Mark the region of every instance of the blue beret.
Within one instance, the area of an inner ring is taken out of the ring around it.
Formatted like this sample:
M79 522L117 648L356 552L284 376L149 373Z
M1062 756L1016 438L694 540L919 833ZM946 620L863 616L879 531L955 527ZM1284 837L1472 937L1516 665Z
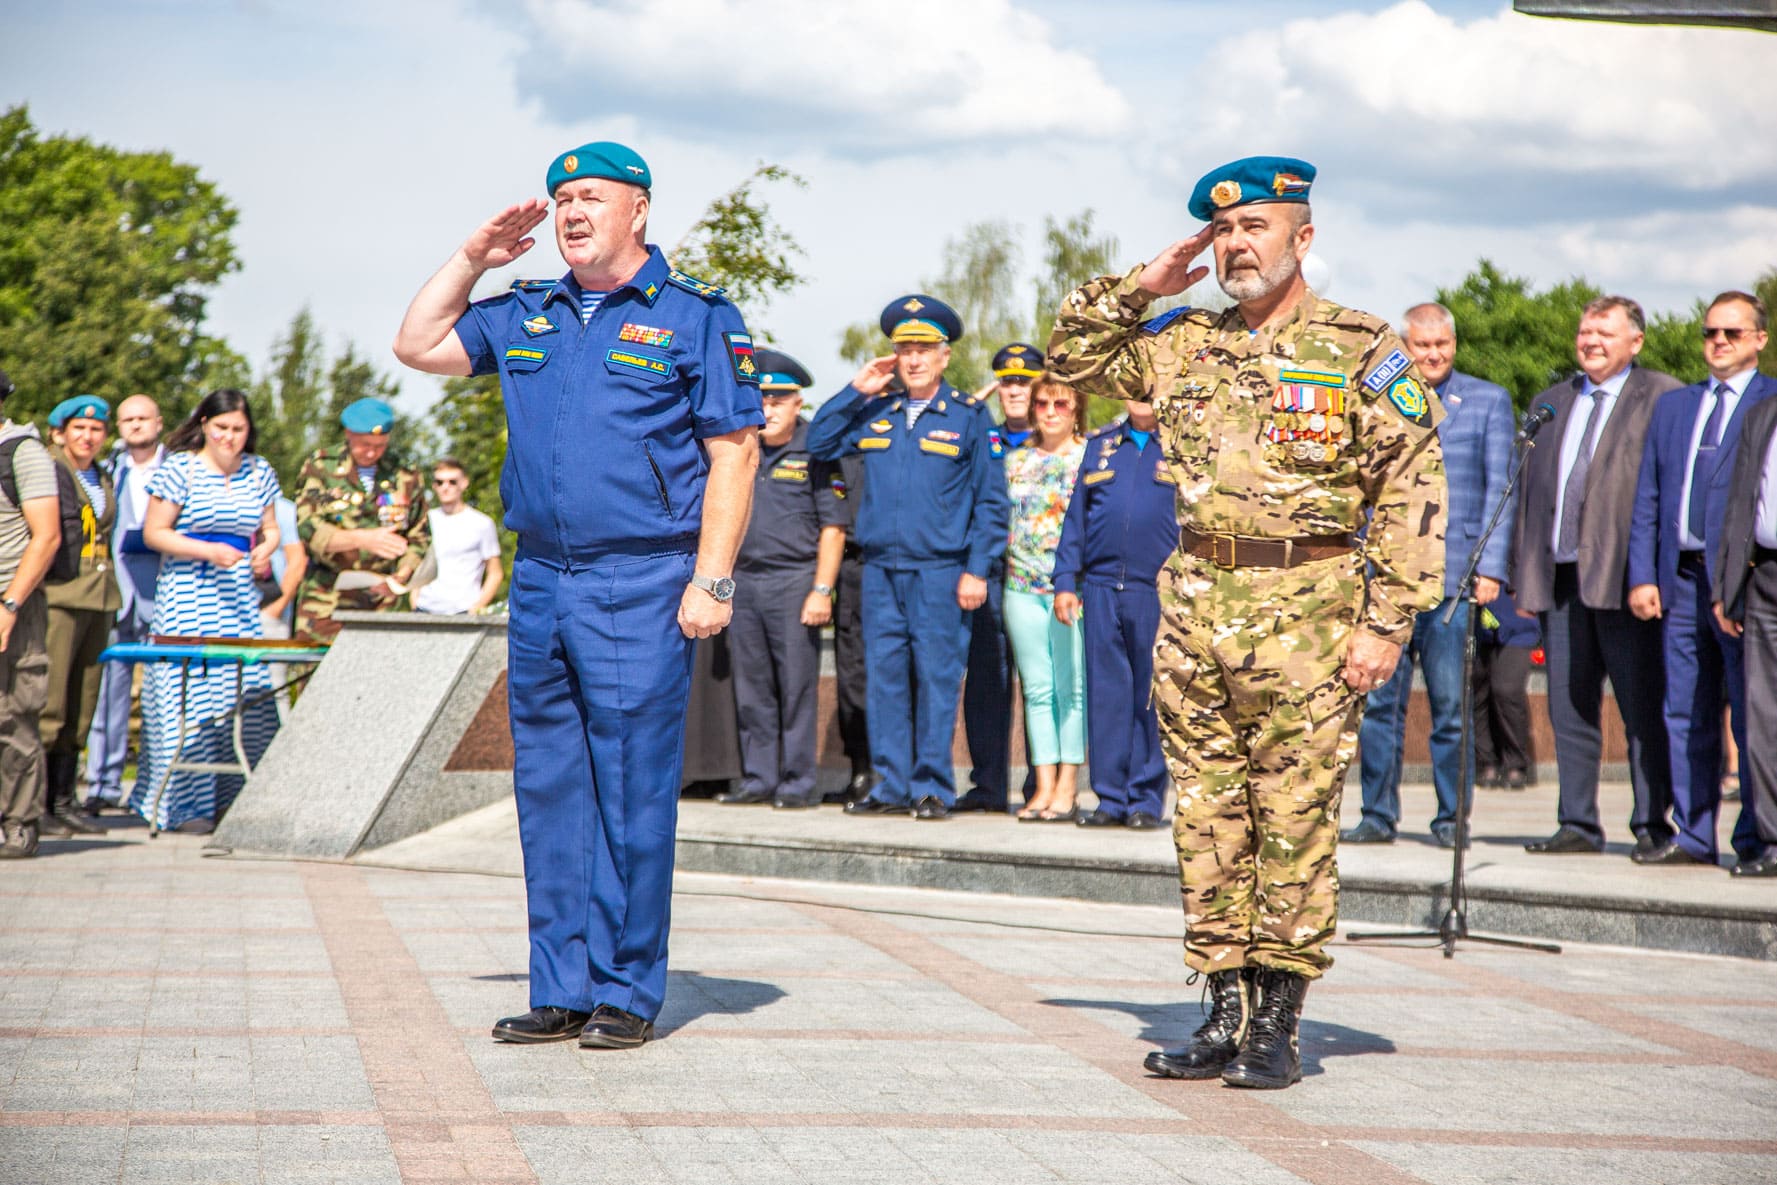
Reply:
M381 435L389 434L394 422L394 411L388 404L380 400L366 397L355 401L344 408L340 417L341 424L348 432Z
M557 188L566 181L597 177L636 185L645 190L651 190L651 174L645 161L629 147L613 142L592 142L570 150L557 157L549 167L546 180L546 189L552 199Z
M67 421L77 418L87 418L104 422L108 421L110 410L108 403L102 398L92 395L81 395L61 401L49 414L48 423L53 428L62 428Z
M1261 202L1308 202L1311 185L1317 172L1314 166L1300 159L1277 156L1261 156L1237 160L1207 173L1196 184L1188 205L1189 214L1201 221L1210 221L1216 211Z
M953 342L963 335L963 325L957 313L937 298L922 293L896 298L885 308L880 319L880 330L893 342Z
M766 347L755 347L753 357L759 371L758 377L761 391L767 394L787 394L812 386L814 381L811 375L803 365L788 354Z
M995 354L991 363L991 369L997 377L1029 378L1034 379L1040 377L1044 370L1044 356L1042 351L1027 343L1013 343L1004 347Z

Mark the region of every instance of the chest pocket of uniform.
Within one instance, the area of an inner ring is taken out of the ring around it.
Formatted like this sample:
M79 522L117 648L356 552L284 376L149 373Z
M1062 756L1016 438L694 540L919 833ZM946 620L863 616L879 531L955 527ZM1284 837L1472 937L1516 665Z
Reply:
M670 359L643 349L622 345L606 350L604 358L606 368L610 373L631 376L644 376L661 381L671 374L673 365Z
M533 372L541 368L547 361L551 352L549 348L526 343L509 345L504 352L504 362L508 372L520 374Z

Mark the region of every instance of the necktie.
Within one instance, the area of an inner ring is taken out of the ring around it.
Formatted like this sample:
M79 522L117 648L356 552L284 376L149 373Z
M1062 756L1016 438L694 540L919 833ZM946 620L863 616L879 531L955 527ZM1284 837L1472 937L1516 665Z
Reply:
M1596 437L1603 415L1606 394L1600 390L1591 395L1592 407L1585 426L1582 444L1564 487L1562 511L1557 538L1557 551L1564 554L1577 552L1580 515L1584 498L1586 480L1596 443Z
M1705 539L1705 517L1706 487L1704 483L1706 471L1713 471L1714 455L1719 448L1724 425L1727 398L1731 390L1725 383L1718 382L1710 395L1713 405L1698 443L1697 456L1693 462L1688 508L1687 525L1690 536L1700 540Z

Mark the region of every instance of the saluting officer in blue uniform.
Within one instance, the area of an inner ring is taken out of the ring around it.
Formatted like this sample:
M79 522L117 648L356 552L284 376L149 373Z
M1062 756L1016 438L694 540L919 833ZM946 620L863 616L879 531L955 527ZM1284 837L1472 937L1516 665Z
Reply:
M729 631L743 778L738 790L717 796L718 803L770 803L778 809L815 808L821 801L816 787L817 693L820 659L819 630L830 621L849 515L841 497L844 487L837 463L812 458L807 447L808 426L799 418L803 389L813 383L808 371L790 355L762 347L755 351L766 417L750 521L739 553L733 621Z
M999 446L986 410L967 404L941 376L963 327L953 309L924 294L899 298L885 309L879 322L895 353L865 363L850 385L825 403L809 425L808 446L812 456L832 461L854 452L866 458L866 483L855 526L864 554L863 612L868 666L868 719L874 766L882 781L866 797L846 805L848 814L907 814L924 819L945 819L956 799L951 745L969 638L969 614L987 601L987 576L1005 549L1009 504ZM890 381L898 374L905 391L889 393Z
M1155 433L1157 420L1149 405L1131 402L1127 416L1092 434L1066 515L1054 566L1055 616L1069 625L1084 611L1088 735L1092 786L1099 806L1077 818L1080 826L1161 827L1168 777L1149 691L1160 611L1156 582L1160 569L1179 545L1176 478L1169 470Z
M712 286L673 271L645 238L652 177L643 159L622 145L600 141L561 154L546 173L557 245L570 270L556 281L518 281L507 294L469 304L470 291L485 271L507 265L535 245L529 233L549 215L548 203L535 198L509 207L479 227L413 300L394 345L401 362L432 374L500 374L508 427L508 452L500 482L506 526L519 536L510 595L508 682L516 793L530 917L530 1013L498 1021L493 1036L518 1043L579 1038L583 1048L632 1048L647 1040L664 997L676 811L694 637L710 637L729 624L734 558L747 522L763 417L751 340L736 309Z
M987 601L970 614L970 640L963 694L963 717L972 766L970 790L959 798L953 810L1005 813L1008 803L1008 776L1013 666L1009 638L1004 627L1005 564L999 559L987 577ZM1023 444L1031 433L1028 417L1031 386L1042 373L1043 353L1028 343L1012 343L996 352L991 362L996 382L975 395L962 395L964 402L985 409L988 396L998 393L1007 420L989 430L1002 453ZM1019 415L1014 419L1008 407L1008 396ZM1034 783L1026 786L1027 796Z

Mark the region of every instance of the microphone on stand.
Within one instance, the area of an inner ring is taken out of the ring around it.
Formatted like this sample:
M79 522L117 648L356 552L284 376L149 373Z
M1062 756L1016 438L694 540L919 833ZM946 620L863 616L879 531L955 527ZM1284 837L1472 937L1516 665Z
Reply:
M1544 402L1535 407L1524 416L1515 438L1515 443L1521 444L1531 441L1541 428L1552 420L1557 412L1551 404Z

